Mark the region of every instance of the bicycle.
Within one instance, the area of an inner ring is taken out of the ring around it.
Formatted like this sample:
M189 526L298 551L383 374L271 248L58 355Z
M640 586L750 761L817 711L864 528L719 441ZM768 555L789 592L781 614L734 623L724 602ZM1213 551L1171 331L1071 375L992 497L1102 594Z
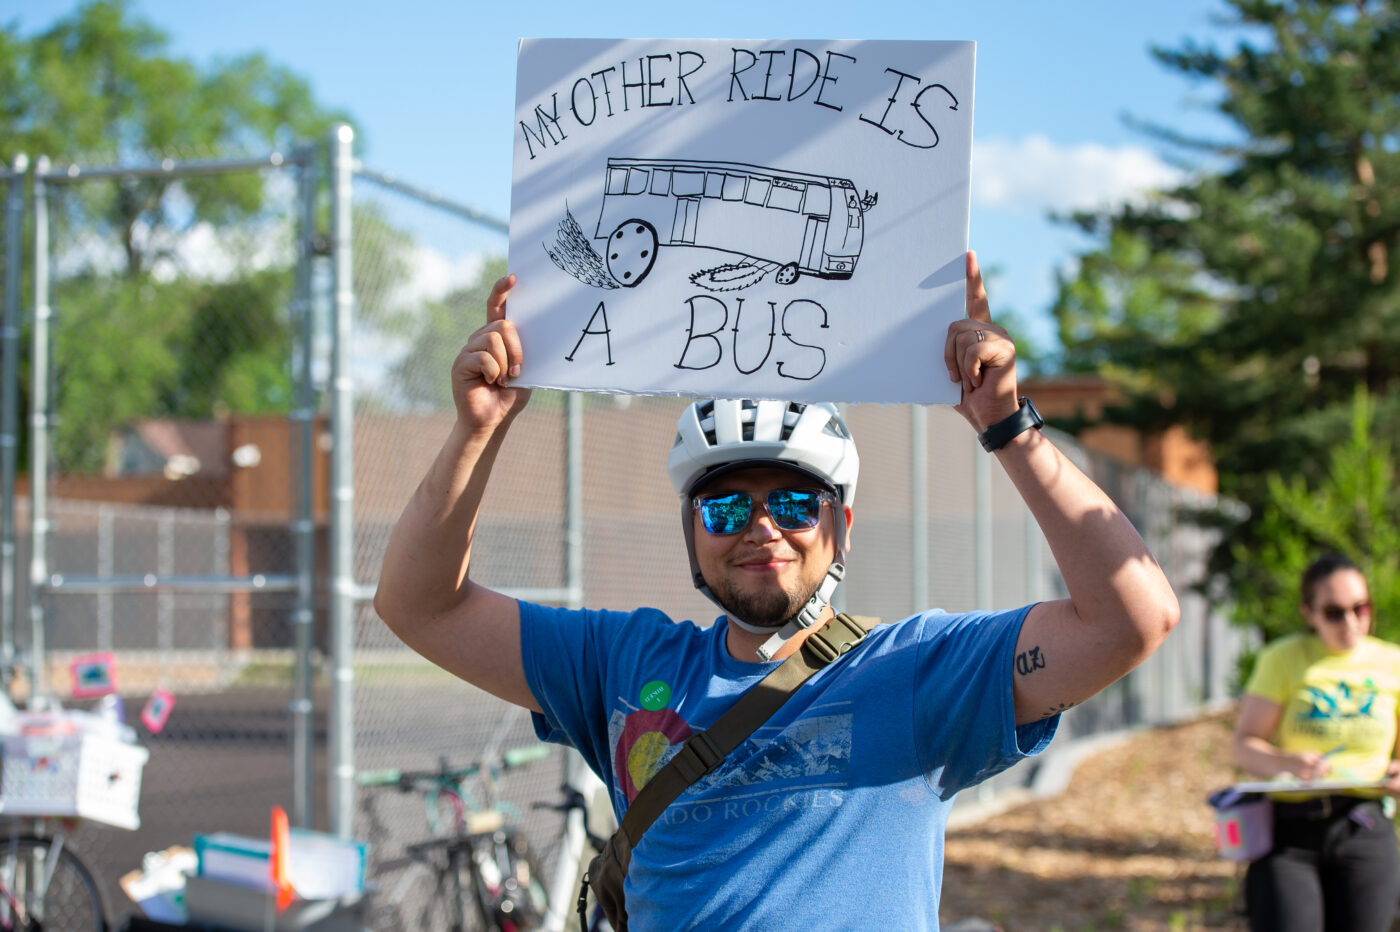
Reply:
M66 818L35 816L3 819L10 831L0 836L0 932L107 932L103 897L92 872L67 842L77 820Z
M386 874L413 861L428 866L434 880L433 892L422 900L413 928L446 928L454 932L466 932L468 917L474 914L484 928L505 932L527 932L541 928L547 909L547 898L537 862L523 834L516 828L514 806L496 799L496 783L505 771L548 756L549 746L543 744L508 750L498 758L453 769L444 757L437 770L409 771L394 769L359 774L356 781L364 788L393 787L403 793L422 793L431 837L405 846L406 858L379 864L379 871ZM405 906L405 892L414 879L411 871L388 896L388 907ZM444 804L451 813L451 827L444 832L441 815ZM466 787L474 781L482 788L480 801ZM383 826L371 811L376 836L383 836Z
M108 929L104 897L94 874L70 844L70 837L84 821L106 822L132 829L139 797L139 776L147 755L145 749L108 750L115 760L103 760L110 778L97 786L56 778L60 766L77 768L77 735L68 732L24 737L5 731L3 752L4 762L0 818L0 932L104 932ZM10 727L19 714L51 715L62 712L56 701L44 695L31 700L24 714L15 708L9 692L21 667L11 660L0 664L0 714ZM80 791L85 804L87 819L76 816Z
M533 808L546 809L560 813L566 817L576 810L580 816L579 825L585 840L594 854L600 853L607 842L606 838L596 833L591 826L588 799L582 791L567 782L559 787L563 798L557 803L537 802ZM587 893L581 890L575 906L582 932L614 932L613 928L596 899L592 899L591 909ZM580 869L586 869L586 862L580 864Z

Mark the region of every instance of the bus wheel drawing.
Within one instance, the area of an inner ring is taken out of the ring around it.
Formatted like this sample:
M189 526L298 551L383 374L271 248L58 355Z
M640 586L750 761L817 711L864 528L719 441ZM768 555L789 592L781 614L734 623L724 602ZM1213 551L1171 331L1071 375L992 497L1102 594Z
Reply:
M775 274L774 279L778 284L790 285L796 282L799 277L799 268L796 262L790 262L780 267Z
M654 227L646 221L632 218L617 226L608 238L606 250L606 264L609 272L617 282L626 287L634 287L648 275L655 260L658 242L658 236Z

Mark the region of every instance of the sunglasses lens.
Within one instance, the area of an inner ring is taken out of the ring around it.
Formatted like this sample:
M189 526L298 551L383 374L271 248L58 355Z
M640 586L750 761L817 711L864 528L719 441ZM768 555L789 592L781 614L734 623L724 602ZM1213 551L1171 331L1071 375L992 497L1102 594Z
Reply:
M1348 608L1336 605L1328 605L1323 607L1321 611L1324 618L1331 623L1341 623L1346 619L1349 613L1354 613L1359 620L1365 620L1369 618L1372 606L1370 602L1362 602Z
M767 509L775 524L783 530L809 529L817 525L820 515L821 498L818 492L799 490L781 489L770 493L767 499Z
M745 493L732 493L698 500L703 525L709 533L723 535L734 534L744 529L748 524L752 503L751 497Z

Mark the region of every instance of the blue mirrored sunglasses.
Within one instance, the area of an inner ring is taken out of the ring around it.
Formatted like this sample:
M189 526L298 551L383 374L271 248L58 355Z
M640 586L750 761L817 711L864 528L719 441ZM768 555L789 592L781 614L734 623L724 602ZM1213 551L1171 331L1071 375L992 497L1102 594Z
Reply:
M810 530L819 523L822 503L835 504L835 498L830 492L799 489L779 489L769 492L762 505L777 528L786 531ZM693 508L700 513L702 524L709 533L717 535L730 535L738 533L748 527L753 514L754 498L747 492L732 492L697 497L692 500Z

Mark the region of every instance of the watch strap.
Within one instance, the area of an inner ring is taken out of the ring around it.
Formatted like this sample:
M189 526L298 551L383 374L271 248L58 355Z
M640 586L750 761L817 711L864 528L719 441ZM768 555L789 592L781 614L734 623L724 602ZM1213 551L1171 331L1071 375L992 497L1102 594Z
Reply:
M986 451L994 452L1002 448L1014 438L1029 429L1039 429L1043 424L1043 419L1028 397L1020 396L1018 411L989 427L978 435L979 442Z

